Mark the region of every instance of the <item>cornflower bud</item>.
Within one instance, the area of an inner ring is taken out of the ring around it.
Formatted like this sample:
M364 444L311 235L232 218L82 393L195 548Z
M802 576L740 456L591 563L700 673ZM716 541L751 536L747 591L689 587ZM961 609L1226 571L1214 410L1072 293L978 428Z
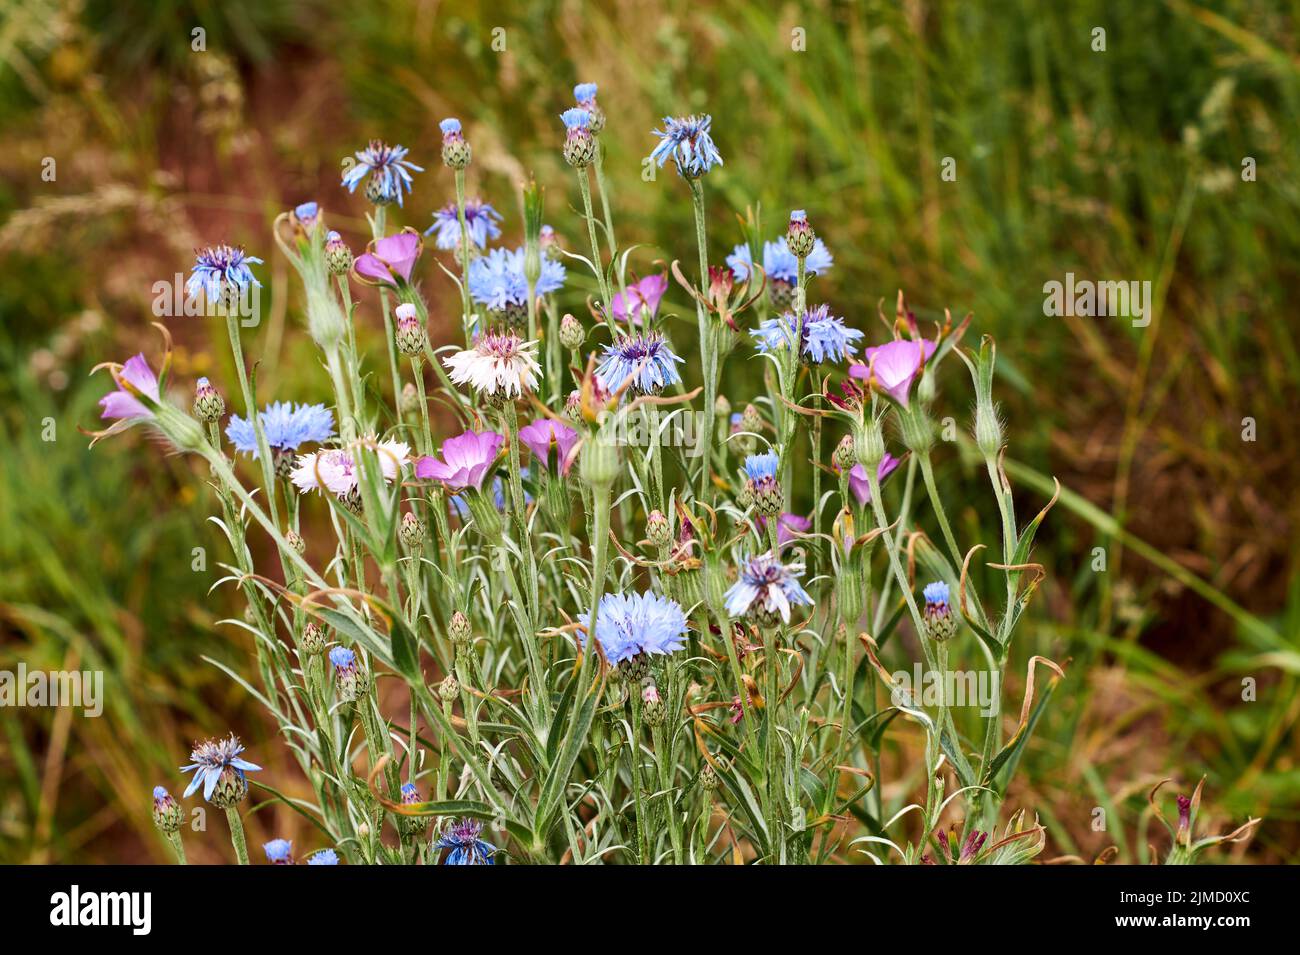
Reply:
M561 320L559 328L559 340L562 346L571 351L577 352L582 346L585 340L586 334L580 322L571 313L566 313Z
M330 231L324 244L325 261L330 274L337 276L346 274L351 268L353 263L353 253L337 231Z
M369 690L369 677L362 663L353 651L345 647L337 646L329 652L329 660L333 664L340 698L344 702L355 702Z
M949 604L949 587L945 581L936 581L926 585L923 591L925 602L923 617L926 636L937 642L943 642L951 638L956 633L957 621Z
M464 169L469 165L472 157L472 151L470 146L463 136L460 120L453 118L446 118L439 123L442 134L442 159L445 165L454 169Z
M456 611L452 616L449 622L448 629L449 635L452 641L458 648L469 644L472 637L472 627L469 619L462 611Z
M428 344L427 332L419 320L416 308L413 304L403 303L394 310L397 323L395 339L399 351L408 356L422 355Z
M671 530L668 520L662 512L656 509L651 511L646 522L646 536L655 547L666 547L671 541Z
M403 415L413 414L419 410L419 399L418 392L415 386L412 382L406 382L403 387L400 398L400 410Z
M163 786L156 786L153 791L153 819L156 826L160 831L166 834L176 833L180 828L183 818L183 810L179 804Z
M773 518L780 514L784 503L784 493L777 477L779 460L777 452L770 451L763 454L751 455L745 459L744 468L747 478L745 488L757 509L759 514L768 518Z
M567 131L563 149L564 158L568 164L578 169L584 169L595 160L597 147L590 125L591 115L586 109L571 108L560 115Z
M424 833L428 828L430 821L428 816L417 816L397 815L398 826L406 836L415 836ZM422 798L416 786L409 782L402 786L400 792L402 805L410 805L422 802Z
M454 675L449 673L439 684L438 691L441 699L445 702L450 702L455 700L458 696L460 692L460 686L459 682Z
M263 848L268 862L274 865L290 865L294 864L292 853L292 841L283 839L275 839L263 844Z
M579 83L574 88L574 95L579 107L587 111L590 116L590 128L593 135L599 135L605 126L606 116L602 108L597 104L596 99L598 87L596 83Z
M806 259L813 250L816 242L816 237L804 210L793 210L790 215L789 224L786 238L789 250L797 259Z
M666 708L660 697L656 685L652 682L647 684L642 688L643 716L647 725L654 728L662 724L666 716Z
M308 621L304 626L299 641L299 647L302 652L310 656L318 655L324 651L326 643L326 634L322 627L314 621Z
M285 534L285 541L297 554L301 555L305 553L306 543L299 533L292 529L288 529Z
M195 417L202 422L210 424L219 421L225 412L224 400L206 377L202 377L197 380L193 411Z
M702 789L706 792L711 792L717 788L719 781L716 772L710 763L706 762L700 772L699 777L699 783Z
M833 454L833 461L837 469L842 473L848 473L857 463L857 452L851 435L845 435L838 444Z
M414 551L419 549L425 538L426 528L423 522L412 511L407 511L403 516L399 529L399 536L402 542L409 550Z

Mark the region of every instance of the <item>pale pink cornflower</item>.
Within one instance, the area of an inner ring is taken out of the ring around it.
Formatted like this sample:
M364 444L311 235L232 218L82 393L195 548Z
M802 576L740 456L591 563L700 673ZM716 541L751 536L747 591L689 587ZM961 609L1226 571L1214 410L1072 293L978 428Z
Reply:
M490 396L519 397L538 386L537 376L541 370L535 355L536 341L525 342L513 332L490 330L478 336L472 348L462 350L443 360L450 373L451 380L457 384L468 384L478 393Z
M390 482L396 479L402 467L409 461L410 448L406 443L392 440L377 441L372 436L349 448L328 449L299 456L291 477L292 483L304 493L310 490L325 490L342 497L356 490L360 474L360 465L356 462L353 449L359 446L372 448L377 455L385 482Z

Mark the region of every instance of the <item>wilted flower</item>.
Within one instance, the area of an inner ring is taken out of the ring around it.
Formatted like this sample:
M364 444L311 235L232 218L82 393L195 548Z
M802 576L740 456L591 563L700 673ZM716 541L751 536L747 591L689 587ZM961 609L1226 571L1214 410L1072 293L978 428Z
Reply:
M378 140L372 140L365 149L354 153L356 162L345 171L342 178L342 185L354 193L356 185L369 175L370 179L365 190L367 198L377 205L396 201L401 207L404 192L410 192L412 185L411 171L421 172L422 168L405 159L409 150L399 145L390 147Z
M864 352L865 364L855 364L850 367L850 376L875 384L894 400L906 408L908 404L912 385L936 347L935 341L925 340L897 339L884 345L867 348Z
M158 379L144 357L142 352L127 360L120 368L110 365L110 371L118 389L98 400L102 410L101 417L105 419L153 418L153 413L126 386L155 400L160 401L160 391Z
M544 467L548 467L551 461L552 450L556 452L555 459L562 474L568 473L575 459L571 452L578 442L579 436L575 430L551 418L540 418L520 429L518 435L520 442L531 450Z
M841 319L832 315L827 305L823 304L804 312L801 318L792 312L786 312L778 317L768 318L752 333L757 340L757 348L764 353L792 347L797 338L803 342L800 351L802 358L818 364L827 361L839 361L855 353L854 342L863 337L861 330L847 327Z
M248 287L261 287L261 283L254 276L248 265L263 263L260 258L247 256L242 248L223 244L205 248L196 252L196 261L186 285L187 297L192 300L202 292L209 303L232 306Z
M220 784L222 791L216 794L233 806L247 789L245 772L260 771L261 767L241 758L244 747L232 733L228 738L197 743L191 753L192 763L180 768L182 772L196 771L182 797L188 797L202 787L204 798L212 802Z
M279 865L293 865L292 852L292 842L281 838L272 840L263 844L263 848L268 861L272 864Z
M612 297L611 310L616 319L640 326L644 321L655 317L660 303L668 288L668 279L665 274L660 273L646 276Z
M492 206L479 199L470 199L465 202L464 213L466 228L471 244L484 249L488 240L500 237L501 231L497 224L503 218ZM457 205L454 201L433 213L434 222L424 234L436 233L435 244L437 248L447 250L457 249L461 241L461 232Z
M472 348L462 350L442 360L449 370L451 380L457 384L469 384L477 393L505 398L517 397L536 388L541 369L535 356L536 342L525 342L515 333L507 331L489 331L477 336Z
M681 380L675 364L685 360L673 353L662 336L656 333L644 333L624 337L607 345L602 359L595 373L605 388L612 392L618 391L630 378L630 390L642 394L655 394Z
M346 496L358 488L359 468L351 449L332 449L299 456L296 468L292 471L290 479L302 492L325 489L340 497ZM407 443L391 440L377 441L370 436L358 445L372 448L377 455L385 481L390 482L397 478L401 468L408 461L410 449Z
M367 248L367 252L356 258L353 264L353 271L358 280L367 285L383 285L395 288L408 284L415 264L422 252L422 238L417 231L407 228L398 233L372 241Z
M495 846L481 839L483 824L478 820L467 818L451 825L439 838L435 844L439 848L452 849L443 862L447 865L487 865L494 864L493 855L498 851Z
M608 661L614 664L641 654L660 655L671 653L682 648L687 626L685 613L676 601L651 592L639 593L605 593L600 600L595 628L597 639ZM585 612L577 618L584 626L588 626L590 614Z
M680 175L689 178L697 178L708 172L714 165L722 165L723 161L710 135L711 115L693 115L686 117L665 117L663 123L664 129L651 132L661 139L648 158L656 162L661 168L670 156L674 161Z
M871 490L866 467L860 463L853 466L848 475L848 482L850 490L861 506L865 506L871 502ZM879 464L877 470L877 481L882 484L887 476L893 472L901 462L886 452Z
M504 436L495 432L477 432L470 430L460 435L446 440L442 443L441 450L444 460L431 456L422 457L416 462L415 473L418 478L430 478L438 480L450 489L461 490L468 488L481 489L484 478L495 461L505 440Z
M725 607L733 618L755 613L763 623L772 623L778 614L783 622L789 624L791 605L813 605L813 600L797 580L804 568L796 563L786 567L770 551L745 560L740 567L739 579L725 594Z

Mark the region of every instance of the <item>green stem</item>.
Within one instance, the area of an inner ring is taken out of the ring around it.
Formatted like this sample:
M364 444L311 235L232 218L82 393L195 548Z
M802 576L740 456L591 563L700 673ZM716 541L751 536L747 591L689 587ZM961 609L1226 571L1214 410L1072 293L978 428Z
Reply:
M238 865L249 865L249 861L244 831L237 807L232 806L225 809L231 833L231 837Z
M712 332L708 316L703 303L697 299L696 306L704 385L703 427L701 431L704 437L705 445L701 463L700 488L699 492L701 500L708 499L712 469L713 424L718 384L718 372ZM689 178L689 183L692 199L700 275L699 293L705 294L709 284L708 272L707 241L703 186L699 178Z
M596 229L596 222L593 211L589 178L586 168L578 168L577 177L583 202L586 221L592 253L594 267L601 297L601 307L612 327L611 299L605 276Z
M166 832L166 838L176 857L178 865L187 865L187 858L179 832Z

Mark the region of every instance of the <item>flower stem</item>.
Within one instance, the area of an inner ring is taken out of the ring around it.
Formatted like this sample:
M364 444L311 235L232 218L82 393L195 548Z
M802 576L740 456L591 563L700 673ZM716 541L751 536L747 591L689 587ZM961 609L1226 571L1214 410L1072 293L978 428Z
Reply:
M241 818L236 807L230 806L225 809L231 833L231 837L238 865L249 865L249 861L244 831Z
M701 501L708 497L712 468L713 423L718 385L718 372L712 331L703 302L696 299L697 320L704 382L703 433L705 443L702 457L699 494ZM689 178L693 209L700 274L700 290L702 295L708 287L707 235L705 217L703 184L698 178Z
M596 229L596 220L593 212L589 176L585 167L577 170L577 177L583 202L586 222L592 251L593 262L601 298L601 307L606 313L608 321L612 324L611 300L603 266Z

